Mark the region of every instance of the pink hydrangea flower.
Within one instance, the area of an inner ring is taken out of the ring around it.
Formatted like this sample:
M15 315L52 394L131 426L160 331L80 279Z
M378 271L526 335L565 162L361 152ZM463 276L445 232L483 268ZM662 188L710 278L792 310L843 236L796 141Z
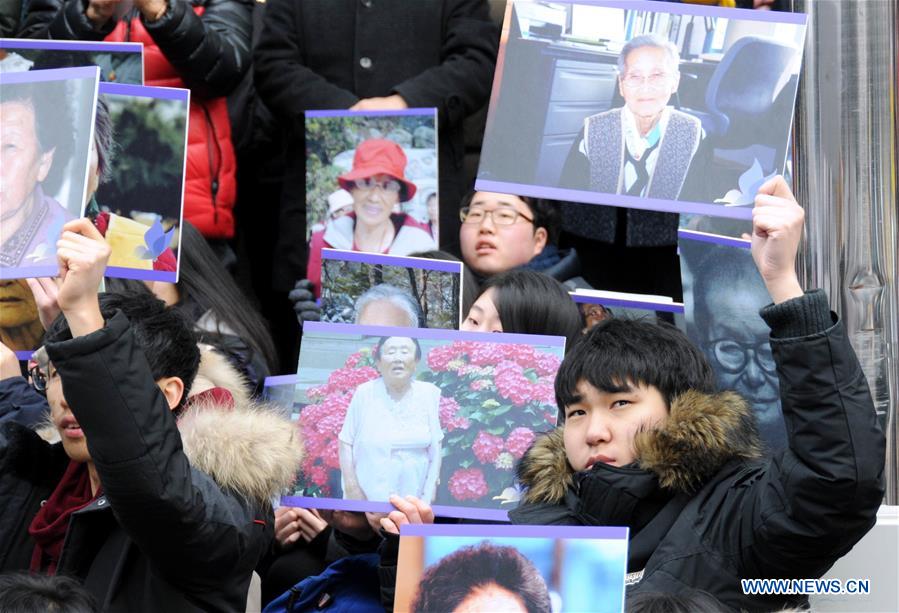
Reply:
M495 462L498 455L504 450L504 442L502 438L482 431L478 434L471 448L474 454L481 463L486 464L491 464Z
M532 445L536 437L533 431L525 427L518 427L511 431L505 441L505 449L516 459L520 459Z
M479 468L472 468L470 469L459 469L449 478L448 488L452 497L459 501L472 501L480 499L487 495L488 491L488 486L483 473Z

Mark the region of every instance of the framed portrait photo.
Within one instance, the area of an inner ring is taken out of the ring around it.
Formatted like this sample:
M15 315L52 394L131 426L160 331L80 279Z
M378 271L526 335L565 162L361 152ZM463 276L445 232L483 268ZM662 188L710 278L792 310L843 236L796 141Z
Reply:
M434 611L518 611L530 613L564 613L568 612L621 613L624 606L628 543L628 527L471 525L436 525L409 524L401 526L394 613L424 613Z
M514 467L538 435L555 427L557 416L553 384L564 350L564 337L478 333L447 330L345 325L310 322L305 325L291 415L297 421L307 450L295 487L281 502L292 506L361 511L388 511L390 495L413 495L429 502L439 516L502 520L519 499L514 482Z
M477 189L591 204L610 205L656 211L748 219L755 194L765 180L784 172L806 28L806 15L636 0L579 0L548 3L525 0L508 2L477 181Z

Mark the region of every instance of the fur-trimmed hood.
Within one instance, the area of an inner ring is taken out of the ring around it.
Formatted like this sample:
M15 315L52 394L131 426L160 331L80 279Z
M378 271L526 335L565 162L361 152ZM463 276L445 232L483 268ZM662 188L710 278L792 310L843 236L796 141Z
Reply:
M193 467L209 475L222 487L266 505L285 488L292 484L303 456L303 449L298 428L271 405L251 401L244 404L235 404L234 409L209 402L193 403L178 420L184 451Z
M662 488L674 492L693 493L711 478L727 462L734 459L756 459L762 456L762 448L753 413L745 401L732 391L711 395L689 390L673 401L668 418L661 428L639 432L634 442L639 468L654 474ZM560 503L574 483L574 471L569 464L565 453L562 426L538 439L524 456L517 469L519 482L526 490L523 496L523 503Z
M246 380L228 360L211 346L201 344L201 363L191 391L192 401L186 411L179 417L178 424L184 450L192 466L209 475L221 486L260 503L267 503L282 490L292 484L303 456L303 450L299 429L274 405L252 400L248 392L249 386ZM207 396L198 400L195 395L214 387L227 389L233 399L233 406L222 406Z

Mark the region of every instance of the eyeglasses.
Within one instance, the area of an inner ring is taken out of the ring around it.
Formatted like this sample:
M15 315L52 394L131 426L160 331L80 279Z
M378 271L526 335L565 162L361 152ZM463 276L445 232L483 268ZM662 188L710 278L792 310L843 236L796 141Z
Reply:
M761 369L769 373L776 373L776 367L769 342L765 340L752 344L746 344L728 339L712 341L707 343L717 361L725 371L734 374L738 373L744 369L748 363L751 353Z
M392 193L399 193L403 184L394 179L390 179L383 181L378 181L373 178L364 178L362 179L357 179L352 182L352 186L357 189L369 191L379 186L382 191Z
M46 395L46 391L48 383L48 377L44 370L43 371L39 365L35 364L29 368L30 384L39 394Z
M514 225L520 217L532 224L535 220L511 208L498 208L489 210L478 207L462 207L460 210L460 218L463 223L470 224L479 224L483 222L489 214L492 218L493 222L497 225Z
M643 86L651 90L661 90L665 88L670 80L671 75L667 73L654 73L648 76L629 75L621 79L625 88L635 90Z

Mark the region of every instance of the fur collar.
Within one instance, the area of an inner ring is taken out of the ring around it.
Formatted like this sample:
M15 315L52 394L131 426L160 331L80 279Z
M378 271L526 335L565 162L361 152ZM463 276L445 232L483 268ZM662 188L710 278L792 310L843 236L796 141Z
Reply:
M643 431L636 436L635 445L639 468L657 475L660 487L674 492L693 493L709 480L727 462L733 459L755 459L761 457L762 447L757 431L754 414L743 399L732 391L711 395L689 390L673 401L667 422L659 429ZM574 471L568 463L564 450L563 429L559 427L536 441L520 462L517 470L519 483L526 488L523 498L524 503L559 503L574 483Z
M262 504L267 504L285 488L292 484L303 456L303 451L298 428L272 405L249 401L245 403L236 403L233 409L211 403L195 403L180 417L178 424L184 451L193 467L211 476L218 485Z

